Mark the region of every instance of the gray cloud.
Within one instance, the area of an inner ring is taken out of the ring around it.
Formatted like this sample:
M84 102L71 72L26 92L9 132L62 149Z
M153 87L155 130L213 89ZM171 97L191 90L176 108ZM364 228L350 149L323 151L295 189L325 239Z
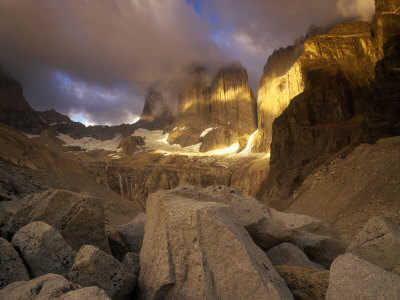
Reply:
M112 123L127 121L132 112L140 113L146 89L155 83L162 89L172 93L187 66L194 62L207 65L218 65L225 60L218 47L207 37L210 31L208 24L197 16L191 6L180 0L167 0L163 1L151 0L70 0L66 1L42 0L0 0L0 30L1 48L0 59L2 67L23 82L29 99L35 108L55 107L65 113L73 109L83 111L96 123L107 119ZM113 91L122 85L127 87L126 95L108 103L99 90L103 88ZM60 87L55 76L59 71L73 80L70 86ZM86 93L85 97L78 97L73 91L73 83L78 84L78 89L93 88L94 94ZM98 101L91 99L97 95ZM133 99L126 99L130 94Z
M213 73L222 65L233 60L240 60L248 71L252 87L256 92L261 73L268 56L276 48L290 44L306 32L311 24L322 25L353 17L371 18L374 0L203 0L203 18L199 17L191 6L183 0L110 0L0 0L0 68L14 76L23 83L27 97L35 109L48 109L53 107L64 113L81 113L91 122L112 124L132 121L141 111L146 91L151 85L162 91L167 101L174 102L180 86L185 82L187 72L194 63L204 65ZM211 12L214 16L210 26L208 17Z
M275 49L292 44L297 39L306 34L311 25L324 26L334 24L352 18L371 20L374 13L374 0L257 0L205 0L205 11L210 12L216 12L220 15L221 19L218 25L220 29L219 37L221 46L225 52L231 51L242 61L249 71L253 88L257 89L263 66L269 56Z

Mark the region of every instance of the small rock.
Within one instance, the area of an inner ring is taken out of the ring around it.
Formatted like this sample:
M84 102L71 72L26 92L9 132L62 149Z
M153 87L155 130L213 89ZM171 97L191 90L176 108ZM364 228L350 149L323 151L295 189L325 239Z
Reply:
M302 250L295 245L294 244L285 242L268 250L266 253L268 257L271 261L274 266L280 265L284 265L297 266L310 269L325 270L325 268L321 265L311 261L305 254Z
M134 218L132 221L119 227L118 230L119 235L123 241L130 252L134 252L139 253L142 246L144 234L144 228L145 224L146 214L142 213Z
M72 249L65 241L61 235L51 226L43 222L33 222L21 228L14 236L12 240L12 244L21 254L32 275L35 277L49 273L54 273L66 276L72 264L76 253Z
M76 252L82 245L89 244L94 245L107 252L110 252L104 227L105 221L105 212L101 201L97 198L92 197L82 193L76 193L65 190L50 190L44 192L28 196L23 199L22 207L17 213L13 219L13 227L14 231L27 224L34 221L42 221L52 226L61 233L64 238Z
M17 252L9 242L3 238L0 238L0 289L13 282L18 281L25 281L30 279L29 274L23 262L19 256Z
M348 247L347 252L351 252L359 257L377 265L382 268L393 273L400 274L400 226L391 221L389 218L378 216L370 219L365 226L359 233L355 241Z
M109 225L105 225L105 229L112 255L121 262L129 251L125 244L121 238L116 228L113 227Z
M125 256L122 263L133 275L136 279L138 279L140 271L140 261L139 254L132 252L128 252Z
M85 287L87 288L82 288L77 290L71 291L67 293L62 295L59 299L60 300L76 300L80 299L89 300L111 300L111 299L104 290L100 289L96 287Z
M47 274L36 278L29 281L20 281L9 284L4 289L0 290L0 300L9 300L13 299L24 300L38 299L43 300L53 300L58 298L65 293L79 288L79 286L71 283L62 276L57 274Z
M329 285L326 300L357 299L369 300L382 299L400 299L400 277L358 257L351 253L347 253L340 256L332 263L330 274Z
M325 298L329 282L329 271L325 270L313 270L306 268L299 267L295 266L281 265L275 267L277 271L282 277L284 279L295 299L304 300L325 300Z
M76 256L74 263L69 273L69 277L72 282L79 284L84 287L96 286L102 289L113 299L122 299L129 298L133 291L136 285L136 283L132 275L120 262L110 255L95 247L90 245L86 245L81 248Z

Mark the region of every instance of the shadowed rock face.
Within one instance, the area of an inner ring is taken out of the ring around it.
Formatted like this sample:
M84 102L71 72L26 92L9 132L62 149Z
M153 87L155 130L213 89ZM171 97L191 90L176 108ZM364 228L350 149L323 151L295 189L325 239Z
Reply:
M22 86L15 80L8 77L0 73L0 121L6 124L19 129L25 132L31 132L33 127L37 128L37 132L39 132L45 128L46 123L38 115L34 114L34 111L23 96Z
M171 121L172 116L170 109L164 100L162 95L154 89L150 89L145 99L145 102L142 114L140 120L134 124L134 128L143 128L149 130L163 130Z
M394 13L391 6L395 2L385 1L377 1L377 22L372 24L358 21L340 24L325 34L316 36L304 42L304 52L295 64L300 64L305 85L304 91L292 99L286 110L273 122L272 129L271 161L269 178L266 187L267 193L265 198L270 204L287 198L302 181L307 174L331 155L345 148L350 148L362 142L374 142L380 138L400 134L400 127L398 122L400 115L400 105L398 99L400 92L399 79L400 45L398 33L400 27L399 12Z
M204 152L216 149L227 147L237 142L241 136L253 134L257 127L257 107L256 100L250 88L246 70L239 64L234 64L219 71L210 88L208 85L208 79L204 70L200 68L196 70L187 84L181 93L178 109L179 113L170 129L169 142L185 146L202 143L200 151ZM209 132L202 132L208 128Z

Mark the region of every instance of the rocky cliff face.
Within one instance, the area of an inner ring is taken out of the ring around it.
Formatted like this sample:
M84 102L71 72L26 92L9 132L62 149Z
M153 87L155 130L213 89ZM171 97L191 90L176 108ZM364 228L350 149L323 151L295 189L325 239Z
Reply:
M303 180L308 173L331 155L346 148L350 149L362 141L373 142L382 137L399 134L399 100L398 69L400 55L399 46L399 10L393 11L394 7L400 7L399 1L377 1L377 22L372 24L361 22L351 22L338 25L326 34L317 36L305 41L304 52L296 63L300 64L305 84L304 91L292 99L287 109L274 121L272 129L271 166L267 187L266 201L279 201L286 198Z
M362 82L366 80L373 81L374 75L374 68L379 56L379 51L373 31L372 25L366 22L357 21L340 24L336 26L327 33L307 38L304 42L276 51L269 59L264 69L264 73L260 83L258 94L258 130L253 147L253 152L269 152L272 136L272 123L287 107L292 99L304 91L311 84L307 81L318 79L315 75L314 69L322 67L335 69L339 68L352 81ZM311 74L315 78L309 78Z
M227 147L238 141L241 136L250 135L257 129L257 123L256 100L249 86L247 72L240 64L235 64L220 70L209 89L204 70L200 70L193 78L192 82L187 85L181 95L179 105L179 112L170 135L169 143L177 143L183 146L192 145L198 143L202 143L200 151L204 152L216 149ZM209 129L205 133L204 129Z
M303 52L303 43L276 51L272 54L264 68L264 72L260 82L258 93L258 103L257 107L258 117L258 130L254 140L252 150L255 152L269 152L272 135L272 124L274 119L281 114L284 109L289 105L290 100L299 94L304 91L305 85L301 65L297 60Z
M24 97L21 85L15 80L3 74L0 74L0 121L6 124L19 129L25 132L32 133L38 133L46 127L46 122L36 114Z
M208 128L208 121L210 117L210 96L209 79L204 68L198 67L192 71L179 96L178 109L178 116L175 120L167 142L174 144L179 144L183 147L200 143L201 141L201 133Z
M145 99L145 103L141 117L134 125L135 128L141 128L151 130L163 130L171 121L172 115L170 109L164 100L162 95L154 89L150 89Z
M23 90L20 84L15 80L5 75L0 74L0 122L4 123L17 129L25 133L37 135L47 129L60 133L66 134L75 139L79 139L87 136L102 140L102 141L112 139L117 135L127 136L134 132L134 126L125 124L114 126L86 126L81 123L72 121L69 117L58 112L53 109L40 112L33 109L26 100L23 95Z

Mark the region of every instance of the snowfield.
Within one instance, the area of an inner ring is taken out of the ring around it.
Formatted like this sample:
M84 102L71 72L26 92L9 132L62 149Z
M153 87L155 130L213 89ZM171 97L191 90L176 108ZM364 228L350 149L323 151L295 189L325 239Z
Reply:
M94 150L101 149L109 151L114 151L118 152L119 151L118 147L122 139L121 135L117 135L114 139L110 140L103 141L96 139L92 137L85 137L81 139L74 139L69 136L68 135L59 133L56 137L60 139L65 143L65 146L78 146L84 149L89 151Z

